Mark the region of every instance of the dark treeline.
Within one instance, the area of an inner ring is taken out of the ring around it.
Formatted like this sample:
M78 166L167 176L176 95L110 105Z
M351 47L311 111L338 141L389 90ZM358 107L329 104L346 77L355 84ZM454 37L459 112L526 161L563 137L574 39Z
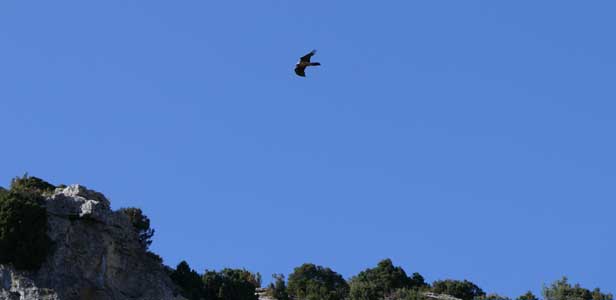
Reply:
M434 294L451 296L464 300L512 300L494 293L486 294L479 286L467 280L445 279L427 283L422 275L416 272L410 275L401 267L395 266L390 259L383 259L374 268L369 268L350 278L346 279L330 268L309 263L296 267L286 280L284 274L274 274L272 283L261 290L261 275L242 269L224 269L220 271L206 270L202 273L195 272L184 260L174 269L168 268L169 277L179 286L181 295L191 300L258 300L257 291L277 300L415 300L434 298ZM37 270L48 255L51 242L47 235L47 217L44 198L65 185L54 186L38 178L25 175L13 179L8 190L0 187L0 264L12 264L16 269ZM543 287L542 296L544 300L613 300L612 294L604 293L598 288L590 290L569 282L567 278L563 278ZM162 258L148 250L155 230L150 227L150 219L138 208L123 208L118 211L125 213L131 222L138 242L142 245L143 253L162 263ZM528 292L514 299L519 300L540 300L532 292Z
M278 300L420 300L431 298L435 294L452 296L464 300L511 300L511 298L492 293L487 294L475 284L467 280L456 280L452 279L438 280L428 284L418 272L408 276L403 268L394 265L390 259L383 259L374 268L369 268L346 280L339 274L329 268L309 263L296 267L286 280L284 274L274 274L272 283L263 289L259 289L261 276L242 269L225 269L219 272L210 271L200 274L190 268L185 261L181 262L175 270L170 271L170 276L181 289L183 296L191 300L256 300L255 292L259 291L271 298ZM570 284L567 278L563 278L543 287L542 294L544 300L613 300L612 294L604 293L598 288L591 290L582 287L578 284ZM529 290L515 300L540 300Z

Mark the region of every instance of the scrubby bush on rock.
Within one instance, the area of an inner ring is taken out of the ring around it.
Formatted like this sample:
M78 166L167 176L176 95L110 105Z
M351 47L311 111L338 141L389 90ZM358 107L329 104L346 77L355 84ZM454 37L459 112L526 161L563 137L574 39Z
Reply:
M139 242L144 249L148 249L152 242L152 238L156 230L150 228L150 219L143 213L141 209L132 207L130 208L121 208L119 211L127 215L129 218L134 228L138 231L139 237Z
M15 192L26 192L33 193L38 195L42 195L51 193L55 190L55 186L37 177L29 176L26 174L21 177L14 178L11 182L11 190Z
M14 268L30 270L38 269L46 258L52 243L47 235L47 214L43 202L43 193L52 191L55 187L48 183L35 177L25 177L13 179L11 186L11 190L0 190L0 264L13 264Z
M462 281L458 280L454 280L449 279L445 280L441 280L435 281L432 285L432 292L440 294L446 294L464 300L471 300L481 296L485 296L485 292L475 284L469 281L465 280Z

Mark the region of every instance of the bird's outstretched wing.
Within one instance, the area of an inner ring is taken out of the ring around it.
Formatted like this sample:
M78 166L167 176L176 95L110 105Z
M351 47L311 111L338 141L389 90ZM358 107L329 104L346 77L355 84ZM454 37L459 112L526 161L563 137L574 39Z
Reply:
M301 57L300 60L302 62L310 62L311 57L316 53L316 50L312 50L311 52Z
M305 67L298 66L295 68L295 72L298 76L305 77Z

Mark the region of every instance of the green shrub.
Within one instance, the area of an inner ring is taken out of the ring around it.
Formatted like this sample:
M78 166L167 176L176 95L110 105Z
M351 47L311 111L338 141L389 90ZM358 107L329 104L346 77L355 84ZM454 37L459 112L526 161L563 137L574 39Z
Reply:
M255 293L257 288L261 286L261 275L258 273L255 274L243 269L232 269L226 268L219 272L206 270L202 277L195 271L191 269L187 262L183 261L174 270L170 272L170 277L176 285L180 286L182 296L190 300L198 300L202 299L213 300L259 300Z
M485 296L485 292L475 284L471 282L466 280L463 281L447 279L449 280L443 280L435 281L432 286L432 292L440 294L446 294L464 300L471 300L481 296Z
M261 284L261 275L258 273L254 274L244 269L232 269L226 268L219 272L206 270L202 277L204 286L206 293L206 299L211 300L258 300L258 296L255 295L256 290Z
M613 294L605 294L601 292L599 288L595 288L592 292L586 288L582 288L579 284L571 285L568 281L568 277L564 277L561 279L556 281L549 286L544 286L542 291L544 296L545 300L613 300Z
M339 300L344 299L348 296L349 288L348 284L341 275L328 268L307 263L299 267L295 268L293 273L289 275L287 291L290 297L294 299L309 300Z
M20 177L14 178L11 182L11 187L10 187L12 191L18 191L32 193L40 195L53 193L52 192L57 188L53 185L39 178L27 175L27 173Z
M148 249L152 242L152 238L156 230L150 228L150 221L148 217L144 215L141 209L137 208L121 208L119 211L127 215L129 218L133 226L138 232L139 238L139 242L144 249Z
M524 294L518 297L517 300L540 300L532 293L533 292L529 290Z
M186 261L181 261L178 265L175 270L171 271L170 277L174 283L180 287L182 291L182 296L190 300L196 300L205 299L206 294L204 285L201 277L196 271L192 270Z
M419 273L415 273L409 278L404 270L400 267L395 267L390 259L384 259L378 263L376 267L367 269L361 272L350 280L350 299L355 300L379 300L388 296L393 292L399 289L422 289L428 287L423 278Z
M269 286L268 289L268 294L273 298L279 300L289 300L289 296L287 290L285 279L285 276L282 274L274 274L272 276L274 280Z
M43 200L41 195L31 191L39 190L40 186L34 186L22 181L13 181L10 191L4 191L0 192L0 263L4 264L11 263L18 269L25 269L29 270L38 269L46 258L49 251L51 242L47 235L47 216L46 209L40 204Z

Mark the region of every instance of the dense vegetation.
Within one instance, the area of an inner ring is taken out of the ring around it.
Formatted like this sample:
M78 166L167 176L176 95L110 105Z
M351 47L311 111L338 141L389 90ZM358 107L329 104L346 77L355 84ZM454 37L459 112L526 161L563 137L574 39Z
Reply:
M462 281L454 280L441 280L435 281L432 285L432 291L436 293L450 295L463 300L471 300L485 295L484 291L472 282L466 280Z
M5 264L11 263L15 268L29 270L38 269L45 259L49 251L51 242L47 235L47 217L46 210L43 205L43 194L53 191L54 186L38 178L25 176L13 179L9 190L0 189L0 263Z
M288 295L286 283L284 274L272 274L273 280L268 287L268 295L273 298L279 300L289 300L289 295Z
M121 208L119 211L127 215L129 218L134 228L138 233L139 238L139 242L144 249L148 249L152 242L152 238L156 230L150 228L150 220L147 216L143 214L142 210L138 208L134 208Z
M288 295L294 299L317 300L340 300L345 299L348 294L349 288L348 284L341 275L328 268L307 263L294 269L293 273L289 275L288 284Z
M29 176L26 174L21 177L14 178L11 182L10 189L12 191L19 191L39 195L44 195L53 192L57 187L39 178L31 176Z
M206 270L202 277L206 294L206 299L215 300L256 300L258 299L255 293L256 289L261 286L261 277L259 273L255 274L243 269L234 269L226 268L218 272L216 271Z
M277 300L386 300L427 300L426 293L444 294L465 300L510 300L510 298L496 294L487 294L475 284L467 280L438 280L429 285L418 272L409 277L402 268L394 265L389 258L378 263L376 267L367 269L352 277L348 282L339 274L329 268L308 263L295 268L286 281L283 274L274 274L272 282L268 286L264 294ZM254 293L260 285L260 277L245 270L227 269L220 272L207 271L202 275L191 269L186 262L181 262L171 274L171 278L182 288L184 296L191 300L205 299L210 300L256 300ZM543 288L544 300L613 300L612 294L602 293L600 289L588 290L578 284L570 285L566 277ZM532 292L528 292L516 298L516 300L539 300Z
M582 288L579 284L571 285L568 281L567 277L563 277L562 279L556 281L549 286L544 286L542 292L545 300L613 300L613 294L606 294L602 293L600 289L596 288L592 291L585 288Z
M191 269L187 262L183 261L170 273L170 277L182 290L182 295L188 299L193 299L197 300L206 298L206 292L205 288L204 283L200 275L195 271Z
M187 298L193 300L203 299L212 300L256 300L258 299L255 293L257 288L261 286L261 277L259 273L255 274L243 269L231 269L227 268L218 272L214 271L206 270L203 275L199 275L196 271L192 270L186 261L182 261L170 274L171 279L182 289L182 295Z
M406 272L400 267L396 267L390 259L385 259L378 263L376 267L367 269L361 272L357 275L351 278L350 283L350 293L349 298L352 300L374 300L383 299L390 296L395 292L400 296L403 292L405 297L409 296L408 292L414 290L427 289L428 285L424 282L424 278L418 273L414 273L412 277L407 276ZM397 290L407 290L405 292Z

